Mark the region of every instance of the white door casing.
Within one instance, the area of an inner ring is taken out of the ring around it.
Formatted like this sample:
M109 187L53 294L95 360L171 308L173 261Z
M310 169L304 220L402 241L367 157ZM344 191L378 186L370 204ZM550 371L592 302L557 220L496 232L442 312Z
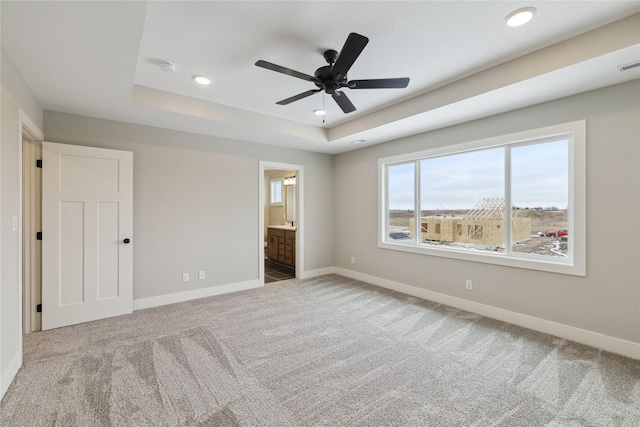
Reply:
M43 142L42 225L42 330L50 329L130 313L133 305L132 279L133 237L132 233L133 219L133 152Z
M23 136L23 182L22 187L23 217L23 255L22 259L23 275L23 328L24 334L41 330L41 313L37 312L37 305L41 303L41 293L42 289L41 278L41 257L42 253L41 242L36 239L36 233L42 230L41 219L42 209L41 205L42 197L42 170L36 166L37 159L42 159L42 141L35 141Z

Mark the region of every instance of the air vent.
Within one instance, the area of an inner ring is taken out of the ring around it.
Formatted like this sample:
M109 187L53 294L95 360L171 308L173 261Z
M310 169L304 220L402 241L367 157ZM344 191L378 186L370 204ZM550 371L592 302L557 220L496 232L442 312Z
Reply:
M640 60L639 60L623 65L618 66L619 71L625 71L636 68L640 67Z

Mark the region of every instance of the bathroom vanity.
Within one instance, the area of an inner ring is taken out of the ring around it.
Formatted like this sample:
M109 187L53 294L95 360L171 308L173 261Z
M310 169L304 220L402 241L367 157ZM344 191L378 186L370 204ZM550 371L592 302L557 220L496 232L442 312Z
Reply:
M296 228L289 226L268 226L267 237L267 256L269 260L278 263L291 267L295 267L295 244Z

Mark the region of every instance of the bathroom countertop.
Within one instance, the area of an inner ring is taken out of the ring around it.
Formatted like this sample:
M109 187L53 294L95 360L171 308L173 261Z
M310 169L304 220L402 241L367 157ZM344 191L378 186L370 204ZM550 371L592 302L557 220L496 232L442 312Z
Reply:
M279 229L279 230L296 231L297 227L293 226L282 225L276 226L269 225L268 228Z

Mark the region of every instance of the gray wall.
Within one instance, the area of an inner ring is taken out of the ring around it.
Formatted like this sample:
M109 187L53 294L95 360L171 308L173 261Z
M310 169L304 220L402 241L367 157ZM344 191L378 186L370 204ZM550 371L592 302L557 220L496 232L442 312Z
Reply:
M335 249L335 265L377 277L608 335L638 343L640 338L640 197L640 80L630 82L495 116L338 155L334 159ZM587 277L579 277L449 259L382 249L377 248L378 205L377 158L475 140L582 119L587 119ZM470 292L464 289L465 279L473 279L474 290ZM350 256L356 256L356 265L350 265Z
M19 312L22 303L20 296L19 233L11 230L12 216L19 216L20 204L19 154L21 150L19 127L20 109L41 131L43 127L43 110L11 64L7 57L2 52L1 77L1 110L0 183L1 187L0 194L1 203L0 216L0 369L3 381L2 386L6 388L8 379L10 365L16 361L22 351L19 346L21 320Z
M259 177L259 160L302 165L305 173L304 196L304 225L307 244L303 256L306 271L333 266L333 251L332 233L326 232L333 229L333 160L332 156L135 125L49 111L45 111L44 130L47 141L131 151L134 155L134 299L144 298L207 287L257 280L259 276L258 250L259 234ZM190 272L190 283L181 283L182 272ZM199 270L206 270L206 280L196 280Z

